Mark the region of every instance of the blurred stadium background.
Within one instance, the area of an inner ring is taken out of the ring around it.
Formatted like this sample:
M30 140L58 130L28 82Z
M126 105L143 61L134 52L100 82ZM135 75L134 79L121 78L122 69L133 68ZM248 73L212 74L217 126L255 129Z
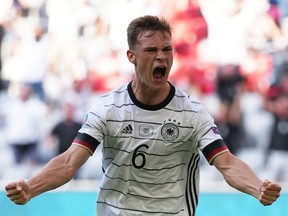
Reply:
M214 117L222 135L229 145L231 151L250 165L261 178L268 178L280 182L283 187L283 195L275 205L264 208L254 199L238 193L227 186L217 171L203 160L201 162L201 193L199 207L197 216L217 215L250 216L261 215L278 216L287 215L288 149L288 61L287 49L288 41L288 3L284 0L143 0L4 0L0 2L0 216L77 215L95 215L95 206L99 181L102 175L101 164L101 148L97 151L81 169L75 179L62 188L37 197L25 206L15 206L5 196L4 187L7 182L21 178L28 178L38 172L48 160L63 151L61 131L66 130L65 134L73 135L73 129L55 129L58 124L68 119L76 126L82 121L86 111L91 105L95 96L112 89L133 78L133 68L126 58L126 28L131 19L146 14L163 16L173 24L175 52L174 65L171 72L171 81L188 92L203 103ZM38 144L27 154L14 155L15 148L12 144L20 140L27 140L25 144ZM32 87L33 93L25 96L24 83ZM28 98L33 108L18 101L20 97Z

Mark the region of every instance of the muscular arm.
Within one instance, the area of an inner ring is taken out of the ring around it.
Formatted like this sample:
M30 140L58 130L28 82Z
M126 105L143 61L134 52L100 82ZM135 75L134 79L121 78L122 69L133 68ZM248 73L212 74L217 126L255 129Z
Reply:
M18 182L12 182L6 186L7 195L11 200L17 204L24 204L34 197L38 195L47 191L55 189L63 185L71 180L81 166L86 162L90 155L90 152L84 148L80 147L76 145L72 145L67 151L60 155L54 158L46 164L42 170L34 177L33 177L26 182L22 180Z
M263 181L258 178L256 174L252 171L248 165L233 155L229 152L226 152L216 157L213 161L213 164L222 174L227 183L234 188L240 191L253 196L259 200L263 205L271 205L280 195L281 187L276 183L272 183L267 180Z

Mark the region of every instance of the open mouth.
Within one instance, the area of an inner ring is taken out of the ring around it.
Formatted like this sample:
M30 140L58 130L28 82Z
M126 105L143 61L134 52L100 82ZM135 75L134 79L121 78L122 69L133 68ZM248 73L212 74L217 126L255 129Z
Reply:
M153 77L156 79L161 79L165 76L166 72L166 67L156 67L153 71Z

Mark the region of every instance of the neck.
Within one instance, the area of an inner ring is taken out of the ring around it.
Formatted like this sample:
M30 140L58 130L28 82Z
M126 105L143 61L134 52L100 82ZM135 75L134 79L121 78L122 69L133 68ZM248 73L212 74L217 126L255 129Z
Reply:
M160 89L153 89L149 88L149 86L138 84L134 81L132 83L132 89L137 100L144 104L149 105L155 105L159 104L165 100L168 95L170 91L170 85L168 82Z

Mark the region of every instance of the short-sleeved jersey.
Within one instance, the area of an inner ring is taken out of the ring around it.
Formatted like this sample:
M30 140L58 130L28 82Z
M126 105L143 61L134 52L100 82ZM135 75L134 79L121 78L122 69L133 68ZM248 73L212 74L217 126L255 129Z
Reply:
M138 215L145 216L162 216L166 215L189 216L194 215L198 201L199 187L199 168L200 150L210 163L215 156L228 150L219 133L213 119L206 111L202 105L194 100L186 93L170 84L171 88L170 92L166 99L158 105L150 106L143 104L137 100L132 90L131 82L111 92L98 98L94 106L90 109L73 144L84 146L93 154L99 142L103 142L103 159L102 163L104 172L97 201L97 214L113 216L117 215L126 216Z

